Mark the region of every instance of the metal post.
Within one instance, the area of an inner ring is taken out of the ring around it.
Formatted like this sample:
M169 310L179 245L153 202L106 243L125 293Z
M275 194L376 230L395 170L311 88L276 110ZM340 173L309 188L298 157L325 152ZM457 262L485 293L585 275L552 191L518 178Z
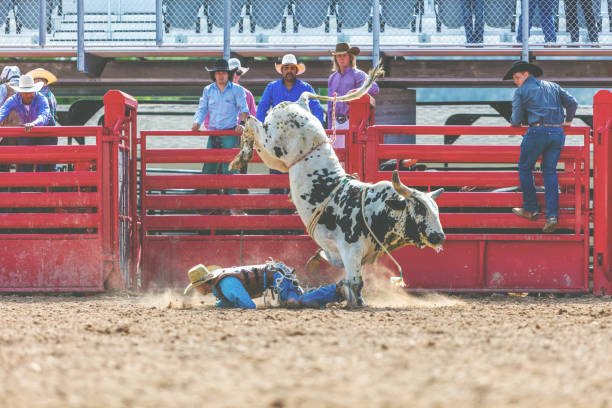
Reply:
M373 26L372 30L373 36L372 61L372 66L376 66L380 58L380 0L373 0Z
M156 44L157 46L161 46L163 42L163 19L162 0L156 0Z
M112 40L112 25L111 21L112 17L111 8L111 0L107 0L107 38L108 40Z
M224 11L224 29L223 52L223 58L227 60L230 58L230 39L231 35L230 32L231 26L230 28L231 14L231 6L232 0L225 0Z
M529 34L530 30L529 23L529 0L522 0L521 4L522 10L521 8L522 28L522 48L521 59L525 61L529 61Z
M77 0L77 70L81 72L86 72L85 58L84 45L84 0Z
M46 4L46 0L39 0L39 45L43 48L46 44L46 31L47 27Z

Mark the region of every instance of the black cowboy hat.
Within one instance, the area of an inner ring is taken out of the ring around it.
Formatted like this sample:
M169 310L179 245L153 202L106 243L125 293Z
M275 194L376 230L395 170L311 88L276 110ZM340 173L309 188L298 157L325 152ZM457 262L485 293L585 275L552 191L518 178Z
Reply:
M345 42L340 42L342 43L337 43L335 48L335 52L330 53L334 56L343 54L348 53L352 54L356 56L360 53L360 51L359 47L353 46L355 47L351 47L349 43Z
M528 72L535 77L539 77L543 74L543 70L538 66L522 60L514 62L511 68L507 72L503 78L503 80L509 80L513 79L513 74L517 72Z
M207 67L204 68L209 72L227 71L228 72L232 71L229 66L228 61L224 59L217 59L213 68L214 69L210 69Z

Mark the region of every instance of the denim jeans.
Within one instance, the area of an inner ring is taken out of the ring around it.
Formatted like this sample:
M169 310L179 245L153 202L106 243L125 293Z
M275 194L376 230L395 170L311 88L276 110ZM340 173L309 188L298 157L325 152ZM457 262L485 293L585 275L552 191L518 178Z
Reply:
M207 149L229 149L237 147L239 144L239 136L209 136L207 144ZM205 174L237 174L239 171L229 171L229 163L205 163L201 171ZM234 194L237 192L233 189L226 189L226 194ZM210 194L218 193L218 191L212 190L208 190L209 195Z
M529 29L531 29L536 13L536 6L539 12L539 18L546 42L556 42L557 40L555 28L555 13L554 6L557 4L558 0L529 0ZM519 18L519 24L517 32L517 42L522 42L522 14Z
M583 12L587 25L589 36L589 42L598 42L598 20L594 13L593 6L593 0L565 0L566 25L571 37L572 42L579 42L579 31L578 8L579 3Z
M542 157L542 169L545 191L546 213L546 217L558 216L558 196L559 192L556 168L561 151L565 143L565 135L562 128L552 127L530 127L526 133L521 144L521 149L518 167L520 183L523 194L523 206L527 211L534 212L539 212L539 207L536 200L536 194L533 176L533 169L536 162L541 155Z
M462 11L467 43L483 43L484 21L484 0L462 0Z

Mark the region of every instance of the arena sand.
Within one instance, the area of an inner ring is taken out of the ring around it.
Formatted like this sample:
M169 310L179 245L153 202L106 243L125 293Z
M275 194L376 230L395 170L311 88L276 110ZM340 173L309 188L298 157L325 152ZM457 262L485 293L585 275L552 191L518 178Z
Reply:
M134 295L125 293L81 297L67 296L0 296L0 407L335 407L612 407L612 299L586 295L574 297L488 295L458 296L435 294L409 295L387 283L388 272L368 275L365 309L349 311L335 305L325 310L285 310L270 308L252 311L215 309L213 296L183 298L179 291ZM493 112L488 106L417 108L418 124L437 124L453 112ZM189 129L191 117L140 116L139 129ZM458 144L520 144L520 137L459 138ZM203 145L204 140L173 138L160 139L158 147L172 148ZM482 118L476 125L506 125L498 118ZM568 144L581 143L568 138ZM440 137L431 143L443 143ZM150 109L168 110L167 106Z
M368 308L352 311L334 305L326 310L286 310L271 308L251 311L214 309L214 299L196 294L185 299L177 292L136 295L122 294L79 297L69 296L0 296L0 406L7 407L373 407L608 407L612 406L612 299L585 295L576 297L486 295L458 296L436 294L408 295L384 282L368 283Z

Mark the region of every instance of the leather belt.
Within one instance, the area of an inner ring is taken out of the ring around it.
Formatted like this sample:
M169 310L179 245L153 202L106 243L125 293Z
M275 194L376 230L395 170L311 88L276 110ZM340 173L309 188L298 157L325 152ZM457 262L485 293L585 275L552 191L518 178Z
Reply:
M562 124L551 124L538 122L534 122L536 123L529 124L529 127L562 127Z
M348 116L340 114L336 116L336 119L337 123L342 124L348 120Z

